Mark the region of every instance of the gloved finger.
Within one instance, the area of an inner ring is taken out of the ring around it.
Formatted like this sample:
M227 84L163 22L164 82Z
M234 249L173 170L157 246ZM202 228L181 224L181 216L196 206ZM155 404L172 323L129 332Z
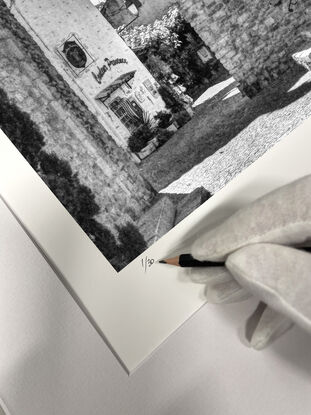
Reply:
M257 350L260 350L266 347L282 335L293 326L292 320L280 313L267 306L264 302L260 302L254 312L246 321L244 331L244 338L248 343L249 346Z
M205 292L204 292L208 302L215 303L231 303L245 300L252 295L236 281L231 274L225 267L207 268L189 268L188 273L191 280L197 283L205 284Z
M262 300L273 309L287 317L311 333L311 253L288 247L272 244L255 244L244 247L238 250L229 256L226 262L226 266L237 281L250 292Z
M225 261L228 255L238 249L247 245L262 242L270 242L285 245L290 245L294 246L299 245L311 246L311 174L273 191L256 200L252 203L242 208L226 220L220 225L204 234L204 235L196 240L191 249L191 253L197 260Z

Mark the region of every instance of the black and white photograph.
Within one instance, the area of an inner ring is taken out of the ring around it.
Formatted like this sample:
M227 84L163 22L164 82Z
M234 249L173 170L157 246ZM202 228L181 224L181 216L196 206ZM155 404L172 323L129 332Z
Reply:
M311 115L311 0L234 0L103 0L0 0L0 127L118 273L271 148Z

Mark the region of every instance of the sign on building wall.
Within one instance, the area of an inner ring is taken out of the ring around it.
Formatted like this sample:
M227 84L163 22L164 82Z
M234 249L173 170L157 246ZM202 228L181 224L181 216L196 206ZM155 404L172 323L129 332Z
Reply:
M96 81L100 84L101 84L103 78L106 73L107 72L111 70L111 68L117 65L124 64L128 64L128 63L127 59L121 58L112 59L104 58L105 64L100 67L97 68L97 73L92 72L92 74Z
M81 42L76 34L70 34L68 38L57 48L57 51L67 65L76 76L82 74L95 60L88 51L86 47Z
M159 94L156 88L153 84L150 79L146 79L143 83L146 89L150 92L153 97L157 98L159 95Z

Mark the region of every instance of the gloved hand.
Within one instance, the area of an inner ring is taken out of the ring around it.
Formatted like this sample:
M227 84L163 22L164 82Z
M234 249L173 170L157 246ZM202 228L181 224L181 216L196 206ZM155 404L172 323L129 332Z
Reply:
M193 244L191 252L194 258L201 260L225 262L225 266L213 268L192 268L189 276L193 281L207 285L205 292L208 301L214 303L230 303L240 301L254 295L261 301L253 314L247 321L245 327L245 336L252 348L261 349L290 328L294 322L311 332L311 254L301 248L311 246L311 174L271 192L239 210L220 225L206 233Z

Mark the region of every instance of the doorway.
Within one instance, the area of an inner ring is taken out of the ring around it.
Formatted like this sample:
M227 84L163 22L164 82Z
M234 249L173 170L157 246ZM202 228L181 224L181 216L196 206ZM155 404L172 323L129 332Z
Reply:
M138 127L144 123L144 112L140 106L134 98L125 98L117 97L110 103L109 107L119 119L131 133L135 131Z

